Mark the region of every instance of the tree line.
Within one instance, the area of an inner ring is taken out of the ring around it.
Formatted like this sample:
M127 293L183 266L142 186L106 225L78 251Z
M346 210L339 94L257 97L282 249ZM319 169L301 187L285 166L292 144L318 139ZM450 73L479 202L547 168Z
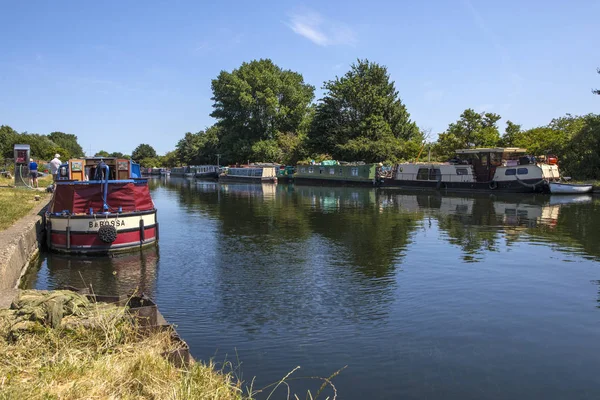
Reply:
M192 165L217 163L217 156L225 164L244 163L251 161L278 162L284 164L294 164L300 161L331 159L356 161L392 163L417 160L423 152L431 150L434 160L443 161L453 158L455 149L498 146L527 148L534 155L557 154L564 172L582 179L600 179L600 116L596 114L577 116L568 114L554 119L546 125L524 130L520 125L508 120L502 134L498 125L502 117L498 114L467 109L433 142L427 142L427 136L411 119L385 66L366 60L357 60L343 76L323 83L324 96L317 103L313 103L315 88L304 82L302 75L297 72L282 69L267 58L246 63L230 72L223 71L212 81L214 125L196 133L188 132L178 143L169 160L178 163ZM592 89L593 93L600 94L600 90Z
M46 160L50 161L57 152L64 159L83 156L84 152L77 140L77 136L61 132L53 132L47 135L30 133L27 132L19 133L9 126L3 124L0 128L0 157L5 158L13 158L14 144L29 144L32 158L39 160Z
M338 160L393 163L416 160L429 150L436 160L443 161L452 158L456 149L463 148L501 146L526 148L534 155L553 154L559 156L562 171L581 179L600 179L600 116L596 114L577 116L568 114L554 119L545 125L525 130L518 124L508 120L501 135L499 125L501 115L467 109L433 142L427 142L428 137L411 118L385 66L366 60L357 60L344 75L323 83L324 96L314 103L314 86L305 83L301 73L281 68L268 59L248 61L230 72L222 71L211 81L213 109L210 115L216 120L215 124L196 133L188 132L179 140L174 149L161 156L148 144L139 144L130 157L145 167L172 167L178 165L233 164L251 161L276 162L291 165L301 161L332 159ZM58 132L42 135L16 132L7 125L0 128L0 152L7 158L12 157L12 146L16 143L31 144L34 157L48 159L58 152L64 159L84 155L75 135ZM95 155L129 158L126 154L102 150ZM600 90L592 89L593 94L600 94Z
M306 83L300 73L280 68L267 58L246 63L230 72L223 71L212 81L213 109L211 115L218 122L205 130L195 133L188 132L176 145L176 160L186 164L217 163L217 153L221 161L227 164L261 161L294 164L302 160L331 158L343 160L352 160L396 162L414 156L418 152L424 137L402 102L385 66L365 60L357 60L346 74L324 83L324 97L314 104L314 87Z

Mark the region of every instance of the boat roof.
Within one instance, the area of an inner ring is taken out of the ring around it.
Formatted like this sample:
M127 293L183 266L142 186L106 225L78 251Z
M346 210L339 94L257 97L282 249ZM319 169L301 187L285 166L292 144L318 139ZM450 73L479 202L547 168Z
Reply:
M466 154L489 153L527 153L527 149L519 148L507 147L509 148L480 148L464 149L460 149L456 150L456 154Z

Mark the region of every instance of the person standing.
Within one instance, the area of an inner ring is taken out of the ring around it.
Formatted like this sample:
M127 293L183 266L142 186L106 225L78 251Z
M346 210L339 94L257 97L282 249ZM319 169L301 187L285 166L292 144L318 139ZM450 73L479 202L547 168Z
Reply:
M31 158L30 159L29 168L30 182L30 186L37 188L38 186L37 175L38 177L38 166L36 162Z
M57 153L54 158L50 162L50 170L53 176L53 181L56 181L57 179L58 170L61 164L60 157L61 156Z

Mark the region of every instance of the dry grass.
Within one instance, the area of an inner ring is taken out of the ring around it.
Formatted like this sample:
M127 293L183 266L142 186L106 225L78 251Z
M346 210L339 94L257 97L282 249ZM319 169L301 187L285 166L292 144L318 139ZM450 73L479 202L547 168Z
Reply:
M314 397L309 391L304 398L315 400L327 386L333 391L332 400L336 398L337 392L331 381L337 373L328 378L310 377L296 378L290 377L299 367L293 370L281 380L258 390L251 387L242 389L242 384L231 371L231 364L217 371L214 364L193 362L186 367L178 368L162 355L181 346L172 340L171 332L157 332L149 333L135 323L124 308L105 304L89 303L85 298L67 291L23 291L15 303L15 310L0 310L0 399L130 399L251 400L257 395L269 399L299 399L290 389L290 381L301 379L317 380L323 384Z
M0 231L9 227L20 218L28 214L31 209L39 202L34 199L36 195L40 195L40 201L48 198L49 194L42 191L35 191L28 188L19 188L7 187L14 184L14 180L0 177ZM52 182L51 176L38 179L39 187L45 187Z
M168 331L142 335L140 329L127 317L123 308L109 308L92 305L78 315L63 318L61 326L55 329L38 324L31 324L19 330L14 328L16 320L12 310L1 310L0 320L0 399L198 399L242 399L242 392L232 375L216 372L212 364L193 363L185 369L177 368L163 357L162 353L177 348Z

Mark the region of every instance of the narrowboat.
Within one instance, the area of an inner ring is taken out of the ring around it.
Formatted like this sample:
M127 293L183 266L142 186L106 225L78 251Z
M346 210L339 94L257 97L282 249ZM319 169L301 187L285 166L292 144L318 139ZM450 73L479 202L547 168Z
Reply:
M202 165L200 166L193 167L194 171L195 178L200 179L218 179L219 173L219 167L215 165Z
M185 176L185 173L188 172L189 167L174 167L172 168L171 169L171 176L178 176L182 177Z
M288 166L280 165L277 169L277 175L278 183L292 183L295 170L296 169L292 166Z
M156 216L157 211L150 194L147 179L140 177L140 166L127 159L91 157L82 159L72 159L60 166L51 201L45 216L45 225L47 236L47 245L51 251L73 254L104 254L138 249L156 244L158 240L158 222Z
M366 164L361 162L349 163L339 163L335 161L325 161L319 164L309 165L297 165L294 177L294 183L301 184L331 184L354 185L367 185L374 186L377 182L377 173L379 165L374 163Z
M545 157L538 160L526 155L527 150L518 148L476 148L456 151L457 156L449 162L443 163L403 163L395 165L390 174L379 176L378 180L380 185L412 188L437 189L452 191L494 191L531 193L532 192L549 192L549 183L560 180L556 157Z
M276 168L271 166L262 166L248 165L250 166L234 167L229 167L226 172L221 173L219 176L219 182L236 182L277 183L277 175Z

